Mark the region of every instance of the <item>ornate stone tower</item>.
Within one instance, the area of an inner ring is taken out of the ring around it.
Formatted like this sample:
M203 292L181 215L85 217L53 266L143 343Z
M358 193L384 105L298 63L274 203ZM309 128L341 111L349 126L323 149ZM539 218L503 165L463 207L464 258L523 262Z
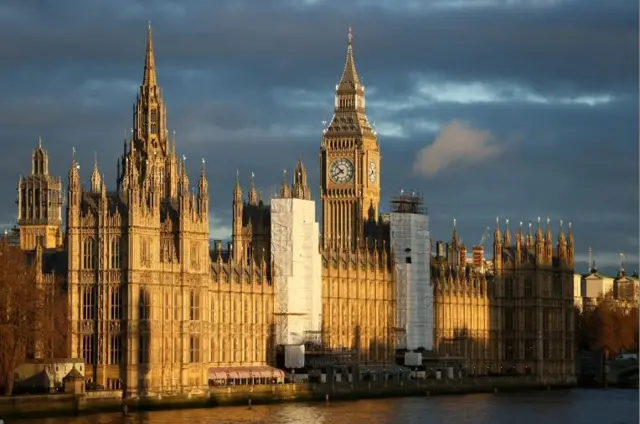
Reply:
M61 229L62 219L61 207L62 203L62 186L61 179L49 176L49 168L48 155L39 138L38 147L32 152L32 165L31 174L25 177L20 177L18 188L18 222L21 248L25 250L35 250L39 238L43 248L54 248L62 246L62 233Z
M171 152L169 146L169 140L166 122L166 109L157 80L151 25L149 26L142 83L133 108L133 116L132 139L130 146L131 154L134 164L140 171L139 176L141 183L151 168L155 171L164 195L176 195L177 181L177 175L176 163L170 160ZM125 169L124 157L126 156L126 144L123 158L122 169ZM125 176L119 175L119 185ZM168 168L166 174L164 168Z
M370 214L377 216L379 209L380 187L380 155L377 137L365 114L365 90L356 71L353 55L351 30L349 30L346 60L341 78L336 87L334 114L330 124L324 129L320 151L320 188L322 204L322 235L324 248L328 246L353 248L360 243L364 243L364 224Z

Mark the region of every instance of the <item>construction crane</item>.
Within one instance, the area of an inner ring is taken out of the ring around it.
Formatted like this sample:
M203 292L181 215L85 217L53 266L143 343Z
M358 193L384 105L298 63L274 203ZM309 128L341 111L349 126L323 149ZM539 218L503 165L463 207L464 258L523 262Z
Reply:
M491 228L487 226L482 236L480 241L477 246L483 246L489 233L490 229Z

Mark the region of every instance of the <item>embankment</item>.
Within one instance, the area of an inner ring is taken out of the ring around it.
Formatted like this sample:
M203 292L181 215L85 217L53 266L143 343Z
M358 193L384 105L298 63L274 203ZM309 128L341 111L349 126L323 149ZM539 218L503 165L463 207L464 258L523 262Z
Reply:
M4 419L12 417L46 417L60 415L71 415L123 410L125 404L128 411L211 407L271 403L297 401L323 401L416 396L431 396L478 393L527 391L558 388L572 388L576 382L572 379L541 379L534 377L490 377L470 379L436 380L414 380L399 382L375 382L308 384L288 384L257 386L212 387L206 394L196 395L152 395L123 399L120 392L90 392L79 396L67 394L33 395L0 397L0 418Z

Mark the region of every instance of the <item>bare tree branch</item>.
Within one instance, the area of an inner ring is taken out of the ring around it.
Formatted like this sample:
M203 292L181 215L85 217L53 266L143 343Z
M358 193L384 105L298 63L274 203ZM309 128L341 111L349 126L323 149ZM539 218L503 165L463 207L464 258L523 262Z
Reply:
M26 253L2 239L0 243L0 384L7 396L13 392L14 372L19 364L28 358L50 359L61 354L65 357L66 345L65 340L67 336L66 297L62 284L63 280L54 278L54 275L43 275L39 272L38 261L42 259L37 254L34 263L28 263Z

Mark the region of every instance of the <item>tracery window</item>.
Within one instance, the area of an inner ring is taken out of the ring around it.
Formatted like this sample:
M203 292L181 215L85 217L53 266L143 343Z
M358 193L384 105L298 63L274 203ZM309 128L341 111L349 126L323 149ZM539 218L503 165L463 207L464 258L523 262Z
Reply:
M120 236L114 236L111 241L110 258L110 269L120 269Z
M151 134L157 134L158 132L158 113L156 109L152 109L150 113L151 117L151 123L150 121L151 130Z
M189 358L191 363L196 363L200 362L200 337L196 335L191 335L190 338L190 358Z
M146 319L151 319L151 297L149 292L145 289L141 287L139 295L139 317L141 320Z
M192 240L191 245L191 249L190 253L191 259L192 268L195 270L199 270L199 254L198 243Z
M84 360L85 364L94 364L94 351L93 347L94 343L94 337L92 333L91 335L87 335L83 336L82 341L82 356Z
M525 280L524 291L525 297L529 297L533 296L533 281L531 277L526 277Z
M88 237L84 239L83 248L83 268L89 270L93 270L95 267L95 245L93 237Z
M216 323L216 306L215 301L216 299L217 298L212 295L210 299L210 322L213 323L211 324Z
M117 320L122 319L121 289L120 286L112 287L111 297L110 312L110 316L112 320Z
M109 364L115 365L120 364L122 352L121 339L120 335L113 335L110 337L109 356Z
M151 264L151 255L150 242L149 238L145 237L141 239L141 252L140 250L141 258L141 262L142 266L149 267Z
M176 321L180 321L181 319L180 312L181 314L180 301L180 294L175 292L174 297L174 320Z
M505 281L505 292L504 296L507 297L513 297L514 293L514 289L513 280L511 277L507 277Z
M505 359L509 360L513 360L515 356L514 353L514 344L513 340L509 339L505 340L504 349L504 355Z
M91 320L95 319L94 309L95 305L94 304L95 300L94 291L94 286L88 286L83 288L82 305L82 320Z
M200 307L199 297L198 293L196 291L192 290L190 293L190 320L194 321L199 320L199 305Z

